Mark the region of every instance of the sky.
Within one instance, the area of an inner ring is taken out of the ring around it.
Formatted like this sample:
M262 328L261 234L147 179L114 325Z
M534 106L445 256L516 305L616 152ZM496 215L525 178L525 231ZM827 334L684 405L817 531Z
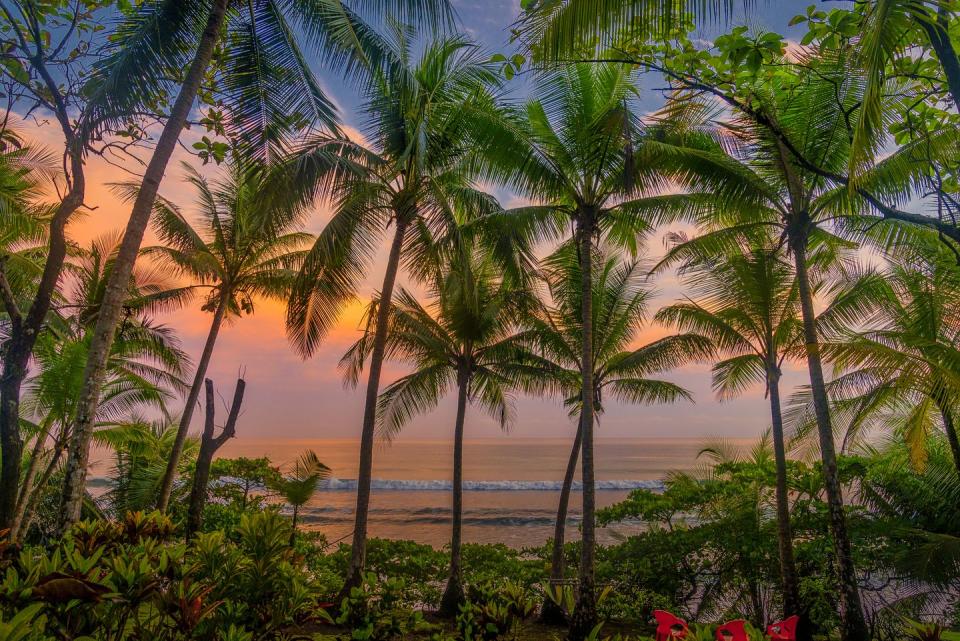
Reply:
M314 357L303 361L289 345L284 330L284 308L280 302L257 301L255 314L236 319L222 330L208 374L224 397L230 398L237 375L243 375L247 383L243 414L238 426L239 439L311 439L359 437L362 414L362 390L344 389L336 364L344 352L358 337L365 300L380 284L386 251L384 247L360 292L361 299L347 308L333 331ZM664 377L690 388L697 402L666 406L638 407L607 403L597 437L748 437L760 434L769 427L769 410L760 387L747 392L742 399L721 404L712 398L708 364L690 365ZM109 183L132 178L143 169L127 161L120 168L95 157L88 160L87 213L69 226L69 235L81 245L102 234L123 229L130 206L121 202L110 192ZM467 413L467 438L501 438L572 437L575 427L558 400L516 397L516 421L509 433L504 435L497 424L477 411ZM455 0L462 30L492 52L507 50L508 28L519 12L519 0ZM212 316L199 310L200 302L156 319L176 329L190 355L199 356ZM787 25L790 18L805 9L807 2L772 0L751 12L735 14L733 22L792 35ZM201 133L187 131L162 183L161 194L181 206L189 216L195 193L184 183L181 161L197 162L186 150ZM455 409L453 397L444 400L434 412L413 421L398 438L405 439L443 439L451 435ZM318 67L317 74L339 107L348 128L362 129L357 110L362 101L353 89L328 71ZM28 138L53 150L63 149L57 128L41 114L20 126ZM670 274L654 282L660 292L650 312L678 298L680 290ZM655 109L660 99L655 78L641 82L650 89L642 97L643 108ZM806 368L792 363L785 370L786 389L802 383ZM319 232L330 214L320 205L310 218L307 231ZM535 89L535 81L523 73L514 82L513 91L520 97ZM670 333L665 327L646 327L640 338L641 343ZM385 385L405 372L399 365L387 363L382 380ZM493 192L505 207L518 203L515 195L494 188ZM662 249L661 237L654 237L649 251L653 254ZM194 430L199 430L202 413L195 411ZM144 245L156 243L156 237L150 231ZM217 169L208 167L204 171L214 177ZM715 27L704 28L706 39Z

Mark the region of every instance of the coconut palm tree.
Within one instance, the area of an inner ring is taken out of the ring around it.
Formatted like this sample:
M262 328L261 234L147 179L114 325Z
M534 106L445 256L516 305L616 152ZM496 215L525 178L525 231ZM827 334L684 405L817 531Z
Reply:
M344 140L317 139L308 144L280 172L277 189L291 193L322 194L334 203L334 213L308 256L288 306L288 333L297 350L306 356L314 352L343 307L354 296L389 226L394 226L374 323L361 434L357 503L351 562L345 591L360 579L365 559L377 398L395 282L402 263L414 278L428 276L437 262L437 246L466 220L497 208L496 201L477 189L471 180L469 162L472 146L469 126L473 115L493 107L490 91L501 81L495 67L476 46L460 36L429 41L415 58L411 32L396 26L389 43L392 59L369 89L363 109L367 146ZM331 154L340 159L331 164Z
M645 323L652 291L645 282L645 274L639 261L622 259L611 248L607 247L593 254L592 303L593 324L593 396L597 418L603 413L603 398L608 395L618 402L644 405L693 399L684 387L649 376L678 367L688 361L706 356L713 349L709 341L696 334L675 335L636 346L638 336ZM580 356L582 341L581 265L575 245L567 243L545 260L544 271L553 303L536 308L525 321L524 341L534 355L521 358L529 380L526 388L544 392L562 392L572 413L581 416L562 486L553 543L551 581L558 582L564 578L564 543L569 497L583 437ZM544 619L556 620L558 614L545 604Z
M516 332L516 319L523 310L527 296L511 282L500 277L500 270L489 255L465 250L456 253L437 276L430 289L431 303L425 307L407 290L401 289L389 317L385 356L410 364L415 370L387 386L380 395L378 403L378 420L382 434L389 438L395 435L415 416L431 411L452 388L457 394L457 409L454 427L451 554L447 583L440 602L440 611L446 616L454 616L464 599L461 565L463 494L463 447L467 407L475 404L492 416L506 430L512 419L511 387L521 383L523 346ZM349 382L355 385L373 343L376 328L371 321L363 336L347 353L342 361Z
M779 552L785 616L797 614L805 618L807 609L802 604L794 555L791 528L783 413L781 407L780 382L784 360L797 356L803 340L799 306L798 288L793 268L773 243L745 249L742 253L721 256L708 262L684 266L683 273L687 286L692 288L693 296L684 301L663 308L656 315L661 322L674 324L684 331L695 332L709 338L726 358L713 365L713 387L721 401L738 396L750 386L759 383L764 385L770 405L776 478L776 504Z
M629 66L578 64L544 74L538 81L538 96L506 119L493 113L476 117L485 175L514 189L537 204L512 210L500 216L518 229L544 235L559 233L565 223L570 223L581 262L581 291L592 292L592 271L589 266L595 238L602 237L636 251L638 239L651 230L684 197L660 196L642 197L643 190L661 186L646 164L635 162L635 147L642 140L641 122L629 107L635 91ZM583 520L578 611L571 624L574 639L583 639L596 624L595 579L595 506L593 449L594 399L589 390L593 390L593 317L591 296L581 297L583 328L579 362L583 373L582 431Z
M665 171L694 190L715 194L690 210L691 218L702 230L701 235L670 250L663 265L679 260L697 261L732 252L772 233L779 236L792 257L796 276L807 361L840 583L843 638L852 641L866 640L868 635L861 607L836 464L836 453L815 311L810 256L820 247L844 242L834 234L839 230L855 236L880 235L885 243L912 242L919 231L886 223L872 212L886 207L881 201L907 198L922 181L916 157L921 151L918 144L907 144L860 176L854 190L844 175L850 154L849 115L862 96L862 84L845 82L838 92L836 82L848 75L850 60L847 52L828 52L804 62L789 79L773 77L755 85L751 106L738 106L731 117L719 124L724 142L709 142L704 136L687 145L649 143L650 162L660 162ZM956 138L946 133L937 140L924 142L949 154ZM857 321L856 311L844 320ZM816 166L808 159L818 158Z
M244 171L237 162L232 162L222 180L212 184L191 167L185 166L187 179L198 192L199 226L193 227L177 206L161 200L153 222L164 245L146 248L143 253L195 282L188 289L202 288L208 290L202 309L214 314L184 407L162 484L157 509L166 510L179 465L180 452L185 440L221 327L225 320L253 313L256 298L286 300L313 236L297 230L302 218L303 210L296 207L267 207L260 196L265 187L262 175Z
M25 381L24 414L34 421L33 443L21 484L11 535L20 536L29 524L37 499L61 461L76 416L78 395L89 347L89 333L95 321L119 242L119 234L109 234L93 240L89 248L75 250L67 267L72 285L55 304L57 312L37 342L34 355L34 373ZM150 314L180 303L179 292L161 270L140 267L135 271L127 299L128 316L111 349L97 417L97 426L126 419L130 412L145 410L161 411L185 386L182 379L189 365L189 358L181 349L179 340L170 328L151 321Z
M315 77L300 46L307 43L315 55L338 70L361 76L378 65L377 39L360 14L379 16L392 11L400 19L410 18L440 24L451 14L446 0L367 0L358 10L349 2L281 2L277 0L153 0L136 5L119 25L91 82L100 113L109 114L135 114L139 105L154 105L164 93L176 94L134 200L123 241L92 338L80 407L65 474L62 517L64 527L75 521L79 515L98 394L109 348L122 314L123 293L132 272L167 167L206 77L214 80L211 92L224 107L212 109L205 114L216 132L220 127L244 156L268 163L289 146L290 141L313 127L336 129L336 111Z
M331 470L321 462L314 451L308 450L297 459L287 474L271 480L271 488L279 494L285 502L291 505L293 509L292 524L290 539L290 547L294 545L295 541L299 511L312 497L316 491L319 483L330 476Z
M855 440L860 432L874 426L898 425L909 448L915 465L922 468L925 463L930 434L938 423L946 435L956 469L960 473L960 441L955 423L960 388L957 373L960 362L960 316L960 274L953 256L933 238L925 247L918 246L900 261L893 262L877 280L865 304L870 310L863 320L866 330L843 332L826 340L823 352L841 372L829 385L834 410L846 423L845 443Z

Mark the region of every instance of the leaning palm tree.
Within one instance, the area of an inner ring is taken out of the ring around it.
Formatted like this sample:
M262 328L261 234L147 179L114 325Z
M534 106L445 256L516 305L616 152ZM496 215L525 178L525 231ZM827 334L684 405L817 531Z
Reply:
M11 531L13 537L21 536L30 523L37 500L60 463L76 416L78 395L89 348L89 333L95 320L117 249L119 234L110 234L95 239L88 248L76 250L67 267L72 285L55 304L57 312L37 342L34 355L34 371L25 384L24 414L35 423L30 437L33 443L23 476ZM128 290L127 307L129 315L111 348L97 416L97 425L122 420L131 412L161 411L184 389L183 378L190 360L180 347L180 341L170 328L152 321L149 314L179 303L178 292L166 275L157 269L138 268Z
M592 254L592 297L593 354L593 400L598 419L603 412L603 398L608 395L618 402L642 405L692 400L690 393L683 387L650 376L678 367L691 360L707 356L712 349L709 341L696 334L675 335L636 346L637 338L647 318L648 304L653 293L647 285L641 262L624 259L608 247ZM553 544L551 581L557 583L564 578L564 543L569 497L583 437L580 356L582 341L581 263L574 245L567 243L544 261L544 272L553 302L534 310L524 321L526 328L523 339L533 354L522 357L521 362L528 380L526 388L545 392L558 391L564 394L573 414L581 416L560 494ZM544 618L553 621L562 615L545 603Z
M179 464L179 459L222 324L227 319L253 313L256 298L286 300L313 236L296 230L302 220L302 209L295 207L267 207L258 196L265 186L255 173L245 172L238 163L232 162L227 173L220 182L211 184L192 168L186 166L188 180L198 192L199 225L195 229L176 206L166 201L160 201L154 223L164 245L146 248L143 253L195 282L186 289L200 288L209 290L202 309L214 314L184 407L160 492L157 508L166 511Z
M410 31L396 26L389 44L393 62L374 78L362 110L369 148L350 141L322 139L311 142L278 172L280 188L291 193L322 194L333 202L335 211L306 260L288 307L288 334L298 350L307 357L315 350L347 301L352 300L389 226L394 226L374 324L361 435L357 501L350 568L344 591L360 579L365 560L377 399L395 282L402 263L415 278L425 276L436 263L438 246L457 233L461 223L498 207L494 200L476 188L470 177L469 156L473 149L468 125L474 114L492 107L490 91L501 82L495 68L477 46L459 36L431 41L416 59ZM339 159L331 164L331 153Z
M543 75L538 84L538 96L507 120L494 114L477 116L477 128L482 134L480 149L486 176L510 186L537 204L492 217L505 219L513 227L535 233L557 235L565 223L571 224L578 255L581 261L581 292L593 291L590 261L596 237L636 250L638 242L679 199L669 196L642 197L642 192L660 186L647 165L635 161L635 148L642 140L642 122L630 109L635 90L630 67L616 64L577 64ZM593 365L594 356L592 296L581 297L583 326L579 360L582 373L582 432L583 519L578 608L571 624L573 638L582 639L596 624L595 573L595 500L593 428L594 424Z
M780 383L784 361L795 356L803 341L800 317L798 288L793 268L773 243L744 248L744 252L721 256L707 262L684 266L682 272L687 285L692 288L693 298L660 309L656 319L709 338L726 358L713 365L713 387L721 401L738 396L750 386L759 383L763 384L770 404L776 477L776 505L779 553L785 616L800 615L805 619L807 610L802 603L794 555L791 529L783 414L781 406Z
M206 114L213 130L226 135L245 156L268 164L305 131L318 127L336 130L337 112L310 68L301 46L308 43L315 55L339 71L361 77L379 65L378 40L361 16L368 15L380 19L386 12L436 25L449 21L450 8L446 0L368 0L364 2L283 2L279 0L151 0L137 4L126 12L92 78L90 90L97 106L91 123L109 122L162 105L166 94L176 94L134 200L113 274L92 338L80 408L68 458L62 501L62 525L67 526L79 517L99 390L107 355L122 314L123 290L132 272L166 169L199 94L211 93L211 109ZM205 78L213 80L210 92L200 90Z
M864 319L865 330L843 332L825 341L824 352L841 373L829 384L834 409L846 422L845 442L855 441L860 433L876 426L899 425L917 468L924 465L931 432L938 423L945 432L956 469L960 473L960 444L956 424L957 405L960 398L960 315L960 276L955 257L931 239L924 251L913 251L907 260L893 262L877 281L879 286L866 293L870 298L864 304L871 311Z
M489 256L464 250L455 254L438 275L430 289L431 303L425 307L409 291L401 290L390 313L385 355L410 364L415 370L387 386L379 396L378 417L381 433L390 438L415 416L432 410L447 393L454 389L457 396L457 409L454 427L451 554L447 583L440 602L440 612L446 616L454 616L464 599L461 565L463 494L463 444L468 404L480 406L506 429L512 420L511 389L523 373L522 360L523 348L516 330L515 320L524 307L526 295L500 276L497 266ZM355 385L373 343L376 327L370 322L363 337L347 352L342 361L349 382Z
M278 493L285 502L292 506L293 510L290 540L290 547L294 545L296 538L297 524L300 509L310 500L317 490L319 483L330 476L331 469L322 463L314 451L308 450L297 459L287 474L283 475L271 480L271 489Z

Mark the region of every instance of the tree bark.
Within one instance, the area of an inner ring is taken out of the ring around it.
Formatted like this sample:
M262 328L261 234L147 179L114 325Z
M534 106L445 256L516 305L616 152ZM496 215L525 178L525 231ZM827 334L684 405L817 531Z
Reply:
M833 433L817 332L812 290L809 281L806 258L807 239L805 234L793 232L790 243L794 256L802 316L808 368L820 444L823 474L839 582L841 625L841 638L845 641L869 641L869 635L862 608L852 553L838 472Z
M381 291L366 393L360 445L360 457L357 481L357 498L355 520L351 551L351 561L346 580L337 600L338 604L349 592L351 588L359 585L365 565L366 542L371 485L373 450L375 436L376 410L381 372L385 351L392 297L399 266L405 233L409 220L407 216L401 215L397 217L394 237L391 246Z
M70 444L61 503L61 525L64 530L79 519L85 485L90 445L108 353L119 321L133 268L166 168L175 148L208 67L225 20L228 0L213 0L207 22L196 52L146 170L108 281L92 338L81 391L75 430Z
M452 507L451 556L447 583L440 604L440 615L451 617L456 615L460 605L464 600L464 592L462 582L461 559L463 500L463 446L465 418L470 377L469 364L462 364L458 373L458 391L457 412L455 422L453 470Z
M592 298L592 241L594 222L591 212L583 212L578 222L579 246L581 273L582 350L581 363L582 406L581 415L582 443L582 460L581 464L583 509L582 514L581 554L577 603L570 623L570 638L574 641L583 641L596 624L597 617L595 591L595 493L593 433L594 423Z
M776 505L779 555L783 596L784 618L795 614L801 617L801 622L798 628L798 641L809 641L811 634L806 608L802 605L792 539L786 457L786 447L780 393L780 371L778 365L774 362L768 365L767 380L771 412L773 441L776 472Z
M229 299L229 292L222 292L218 302L208 334L183 411L162 482L157 507L159 511L166 512L176 477L179 463L190 427L193 411L199 400L200 389L203 384L212 355L225 314Z
M238 379L227 421L219 436L214 436L215 424L214 384L210 379L205 379L205 422L189 502L186 534L188 539L200 529L210 471L214 455L226 441L235 436L237 421L245 390L245 380Z
M578 426L565 473L559 499L553 542L550 581L552 585L559 586L565 576L565 560L564 556L565 530L570 495L580 453L583 433L582 418L578 420ZM543 623L554 625L558 625L564 622L567 615L558 604L549 599L545 599L543 605L540 618Z

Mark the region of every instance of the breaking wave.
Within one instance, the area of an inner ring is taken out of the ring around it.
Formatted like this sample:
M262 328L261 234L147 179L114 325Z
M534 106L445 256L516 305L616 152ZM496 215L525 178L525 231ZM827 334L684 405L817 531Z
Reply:
M562 481L506 481L464 481L463 487L464 491L485 491L498 492L521 491L561 491ZM408 480L372 479L372 490L421 491L452 491L452 482L448 480ZM663 490L663 482L658 480L597 480L596 487L597 491L616 490L621 491L639 489ZM353 479L327 479L319 485L319 490L334 491L351 491L357 489L357 481ZM573 490L578 491L583 487L579 481L573 483Z

